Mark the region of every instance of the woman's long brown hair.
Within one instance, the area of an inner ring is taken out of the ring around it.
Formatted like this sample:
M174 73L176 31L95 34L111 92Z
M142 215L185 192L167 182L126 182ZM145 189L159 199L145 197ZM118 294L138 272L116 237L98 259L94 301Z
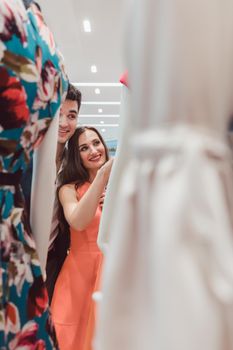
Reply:
M59 188L58 186L57 195L61 187L66 184L74 184L76 189L82 185L90 180L88 171L83 165L82 160L80 155L80 151L78 146L79 142L79 137L87 130L91 130L95 132L102 143L104 145L106 157L106 161L109 160L109 154L108 149L105 142L103 138L97 129L93 127L82 126L77 128L74 134L68 142L65 158L62 170L58 177ZM64 216L63 209L59 200L59 206L58 215L61 232L64 232L65 234L69 233L69 227L67 222Z

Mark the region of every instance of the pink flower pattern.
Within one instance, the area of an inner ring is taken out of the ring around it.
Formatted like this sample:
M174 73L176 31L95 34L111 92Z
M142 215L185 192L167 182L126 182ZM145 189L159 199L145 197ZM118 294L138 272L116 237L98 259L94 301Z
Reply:
M57 102L59 89L60 85L60 78L56 69L51 61L47 61L42 69L41 74L42 79L39 81L38 85L37 96L34 103L33 108L34 110L43 109L47 106L48 102L53 103Z
M21 2L17 1L9 0L2 0L0 3L1 22L0 27L0 39L4 41L10 40L13 35L16 35L21 41L24 47L28 45L27 37L27 32L26 27L28 20L25 10Z
M34 5L26 11L21 0L0 0L0 149L0 283L0 350L53 350L58 348L49 310L47 292L43 278L28 215L26 210L20 184L20 176L26 169L32 158L34 150L39 145L60 107L62 96L65 92L68 84L52 34L46 25L40 12ZM12 184L12 176L15 180Z
M23 327L21 331L17 333L15 337L9 344L9 349L12 350L46 350L45 344L43 340L37 340L38 325L34 322L30 321Z

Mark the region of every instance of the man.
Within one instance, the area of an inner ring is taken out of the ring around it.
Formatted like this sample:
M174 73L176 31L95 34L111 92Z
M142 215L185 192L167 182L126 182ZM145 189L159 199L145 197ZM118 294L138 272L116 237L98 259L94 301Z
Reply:
M81 103L81 95L80 91L73 86L74 85L69 84L67 95L65 100L61 107L59 119L59 126L58 137L57 152L56 159L57 169L59 170L61 165L65 148L66 143L71 137L74 133L77 126L78 113L80 109Z
M59 230L58 207L58 203L57 199L55 201L49 245L49 249L46 268L46 283L50 302L51 302L54 286L59 272L66 256L69 245L69 236L67 232L62 232ZM59 119L58 142L57 147L56 160L57 174L61 170L65 152L65 147L67 142L73 135L77 126L78 113L81 105L81 95L80 91L70 84L69 85L67 95L65 100L61 107Z

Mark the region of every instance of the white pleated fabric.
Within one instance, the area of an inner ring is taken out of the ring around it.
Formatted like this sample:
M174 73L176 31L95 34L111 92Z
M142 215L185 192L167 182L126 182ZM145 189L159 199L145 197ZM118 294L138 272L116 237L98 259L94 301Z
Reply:
M100 228L99 227L98 237L97 241L98 245L104 254L106 255L109 244L111 232L112 218L114 214L115 210L116 199L118 195L119 182L121 178L121 173L127 164L129 160L129 141L128 134L130 131L130 126L128 118L129 110L129 92L128 87L122 84L121 99L120 122L120 130L117 149L111 173L108 183L107 188L103 210L101 217Z
M131 88L129 122L131 126L128 142L130 146L127 162L121 170L115 211L111 221L111 238L104 270L103 287L103 300L100 306L100 313L95 343L95 350L233 350L233 175L231 165L231 155L226 140L227 122L233 110L233 0L135 0L128 35L128 56L129 80Z

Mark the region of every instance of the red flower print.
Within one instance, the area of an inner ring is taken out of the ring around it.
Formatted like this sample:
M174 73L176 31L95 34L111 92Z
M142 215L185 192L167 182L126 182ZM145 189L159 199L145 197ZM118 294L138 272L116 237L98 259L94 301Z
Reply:
M39 342L38 340L35 346L35 349L32 350L46 350L45 344L43 340L39 340Z
M29 112L26 101L27 97L24 89L17 78L10 76L7 71L4 67L0 67L0 77L1 75L0 84L0 125L3 129L7 129L18 128L24 125L28 121L29 117Z
M44 282L42 276L40 276L36 278L29 291L28 301L27 310L28 314L28 318L33 318L36 316L40 316L45 312L48 307L48 296L46 287Z
M37 338L38 326L34 321L30 321L24 326L20 332L18 332L14 339L9 343L9 349L12 350L22 349L27 350L46 350L45 344L43 340L38 340Z
M60 86L60 77L57 70L54 66L52 62L48 60L49 61L46 61L41 71L41 79L38 84L37 95L37 96L34 102L33 107L34 110L44 109L47 107L48 103L57 102L58 98L58 94Z
M0 11L2 14L2 18L4 22L5 23L1 24L1 28L5 28L0 32L0 38L2 41L6 41L10 40L13 35L15 35L20 39L24 46L28 45L27 44L27 34L26 29L27 17L25 9L22 3L21 2L17 2L10 0L2 0L4 1L0 1Z
M19 331L20 327L20 323L19 312L17 308L13 303L9 302L10 303L7 303L5 310L5 318L6 322L5 325L5 329L6 333L12 332L10 333L16 333Z
M56 47L54 38L52 33L46 24L42 14L38 7L37 6L32 4L31 9L34 15L39 29L40 35L41 37L48 46L48 47L50 51L51 55L54 55L56 51Z

